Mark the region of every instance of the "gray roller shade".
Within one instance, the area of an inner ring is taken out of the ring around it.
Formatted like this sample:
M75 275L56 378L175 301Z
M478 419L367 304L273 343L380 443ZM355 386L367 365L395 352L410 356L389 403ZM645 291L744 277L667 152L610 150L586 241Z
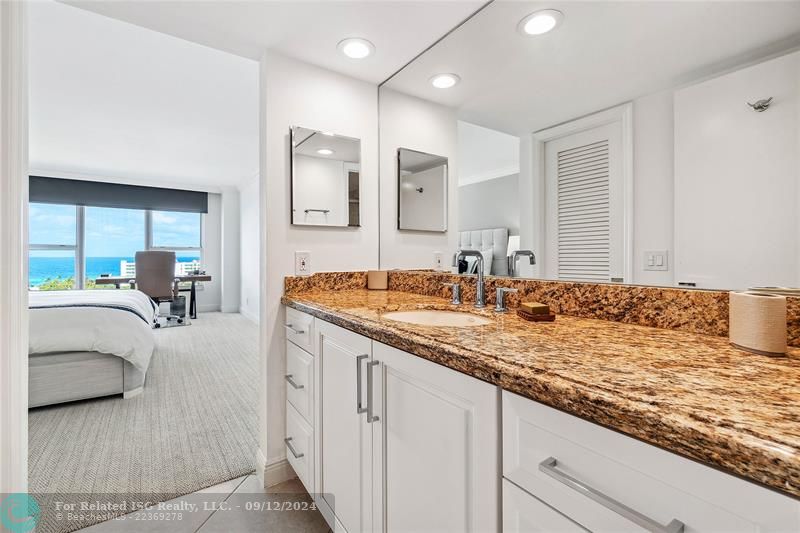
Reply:
M117 208L204 213L208 213L208 193L175 189L118 184L37 176L29 176L29 202Z

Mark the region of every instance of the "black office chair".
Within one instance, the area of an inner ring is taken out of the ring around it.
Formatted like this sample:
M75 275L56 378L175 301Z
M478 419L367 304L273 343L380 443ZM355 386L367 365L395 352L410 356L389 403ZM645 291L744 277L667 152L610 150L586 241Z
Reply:
M179 297L178 290L178 281L175 276L176 253L169 251L140 251L135 253L136 277L136 288L146 294L157 303L167 302L171 303ZM177 315L169 314L164 317L169 322L174 320L179 324L183 323L183 318ZM153 327L160 328L160 323L156 322Z

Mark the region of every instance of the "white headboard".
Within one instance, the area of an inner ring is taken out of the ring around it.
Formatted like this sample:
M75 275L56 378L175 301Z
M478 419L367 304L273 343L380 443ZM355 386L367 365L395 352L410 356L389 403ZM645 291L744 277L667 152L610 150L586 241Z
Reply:
M507 257L508 247L508 228L494 228L487 229L464 231L459 232L459 249L485 250L491 248L493 252L493 258L491 272L492 275L508 275L508 269Z

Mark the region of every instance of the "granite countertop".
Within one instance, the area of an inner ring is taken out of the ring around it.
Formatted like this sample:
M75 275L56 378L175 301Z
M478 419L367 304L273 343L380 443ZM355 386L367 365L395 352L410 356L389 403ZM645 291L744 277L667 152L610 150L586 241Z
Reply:
M687 457L800 498L800 349L792 349L785 358L769 358L731 348L726 338L560 315L555 322L530 323L514 313L496 314L491 309L477 310L468 304L458 306L459 311L478 313L494 319L490 325L466 328L417 326L381 318L385 311L413 309L455 309L445 299L404 292L356 290L298 292L283 297L283 303L376 340L475 377L531 399L629 435Z

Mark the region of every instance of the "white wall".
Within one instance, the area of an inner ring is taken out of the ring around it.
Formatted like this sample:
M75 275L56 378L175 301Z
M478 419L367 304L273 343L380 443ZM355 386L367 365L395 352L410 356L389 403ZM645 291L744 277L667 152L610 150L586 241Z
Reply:
M280 301L283 290L284 276L294 274L294 250L310 250L312 271L362 270L378 268L378 186L377 89L375 85L357 80L268 51L261 61L261 183L262 273L265 277L264 297L261 303L262 367L259 447L269 465L286 458L283 440L285 433L285 355L284 314ZM289 148L289 130L294 124L361 139L361 228L330 228L290 226Z
M256 176L240 184L240 211L239 215L240 235L240 313L255 322L259 322L260 272L260 242L259 235L260 231L259 186L259 177Z
M446 211L447 207L445 196L447 165L441 165L436 167L414 173L403 171L400 189L401 206L400 213L400 221L402 227L426 230L440 231L447 226ZM422 189L421 193L418 189Z
M220 310L222 301L222 194L208 193L208 213L203 216L203 252L202 257L203 267L212 278L212 282L199 283L197 289L197 308L200 313ZM187 295L187 306L188 304L188 292Z
M221 298L220 307L222 312L239 312L240 304L241 281L240 252L240 198L239 189L232 187L226 187L221 196L221 241L222 251L221 274Z
M633 102L634 174L633 278L632 283L638 284L668 286L673 285L674 263L673 232L673 153L673 91L669 90L640 98ZM667 250L669 271L647 271L643 269L645 251Z
M800 52L795 52L675 92L675 215L676 281L693 281L700 287L740 289L755 285L800 285L800 267L798 260L798 185L800 174ZM755 112L744 103L773 96L773 105L763 113Z
M449 264L449 254L455 252L458 241L458 217L457 194L458 165L457 156L457 123L455 110L382 87L380 94L380 177L381 181L380 196L381 213L380 260L382 269L411 268L432 268L434 264L433 251L440 251L445 254L444 261ZM448 158L449 173L448 186L448 232L431 232L401 231L397 229L397 160L396 153L398 148L407 148Z
M348 192L348 180L344 161L296 154L294 160L294 220L306 224L347 226L349 217ZM305 209L328 209L328 213L311 212L305 213Z

